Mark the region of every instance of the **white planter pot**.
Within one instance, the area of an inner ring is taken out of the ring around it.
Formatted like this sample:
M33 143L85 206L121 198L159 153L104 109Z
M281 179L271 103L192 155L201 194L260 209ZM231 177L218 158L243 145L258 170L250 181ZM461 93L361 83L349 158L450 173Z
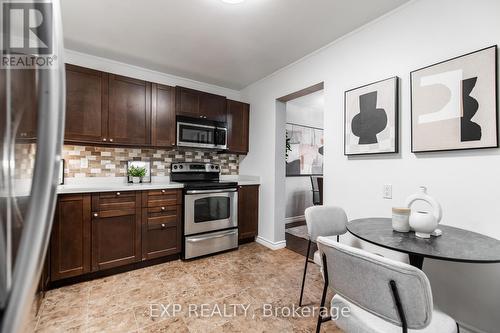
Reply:
M140 183L141 179L140 177L132 177L132 181L135 185L136 184Z
M411 227L415 232L415 235L420 238L430 238L431 234L438 226L438 222L436 218L432 213L420 211L412 212L409 219L409 223Z

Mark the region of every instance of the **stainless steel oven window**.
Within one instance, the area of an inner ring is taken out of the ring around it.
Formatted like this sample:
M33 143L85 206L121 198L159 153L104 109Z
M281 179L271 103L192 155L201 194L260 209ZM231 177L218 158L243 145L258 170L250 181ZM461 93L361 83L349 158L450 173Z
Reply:
M194 201L194 223L201 223L209 221L229 219L231 211L230 202L230 197L216 197L208 196L210 197L201 198Z

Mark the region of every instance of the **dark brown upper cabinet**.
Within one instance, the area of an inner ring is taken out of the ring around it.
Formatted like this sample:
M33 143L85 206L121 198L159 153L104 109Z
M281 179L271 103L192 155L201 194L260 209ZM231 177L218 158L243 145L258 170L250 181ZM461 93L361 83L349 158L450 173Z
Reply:
M168 86L152 83L152 122L151 126L152 130L152 146L175 146L176 142L176 130L175 107L175 88Z
M151 141L150 133L151 119L151 83L144 81L111 74L109 76L109 105L108 136L107 140L111 143L126 144L148 145Z
M13 123L19 123L16 136L21 139L32 139L36 138L37 122L37 98L36 71L33 69L20 69L11 71L11 84L12 86L11 107L13 111Z
M65 140L69 141L99 143L107 138L108 126L108 74L94 70L71 65L66 65L66 113Z
M222 122L226 122L226 97L217 95L186 88L177 86L176 89L176 114L194 118L198 118Z
M229 100L227 100L227 115L228 137L228 150L231 152L241 154L247 154L249 150L249 111L250 105L245 103Z
M57 203L55 217L51 237L51 247L50 252L51 280L54 281L62 279L81 275L90 272L91 266L91 251L90 247L91 231L91 203L90 194L73 194L60 196Z

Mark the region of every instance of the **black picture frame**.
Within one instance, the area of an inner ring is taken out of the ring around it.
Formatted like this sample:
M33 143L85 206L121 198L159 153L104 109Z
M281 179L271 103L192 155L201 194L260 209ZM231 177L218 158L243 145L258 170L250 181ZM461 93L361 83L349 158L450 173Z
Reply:
M470 52L454 57L414 70L410 72L410 144L411 152L415 154L437 153L442 152L459 151L474 150L500 148L498 123L499 115L499 105L498 82L498 45L496 44L474 51ZM496 145L491 146L464 148L445 149L423 150L414 150L414 137L413 114L413 77L414 73L425 69L452 61L477 53L481 52L493 48L495 51L494 73L495 71L495 84L494 88L496 105L495 108L495 119L494 123L496 124Z
M400 110L399 106L400 102L400 87L399 89L400 82L400 78L397 76L392 76L385 79L380 80L350 89L344 92L344 131L343 136L344 152L344 156L355 156L378 155L399 154L400 137L400 133L399 129L400 125L400 115L399 117ZM355 153L348 153L347 150L346 140L347 130L347 97L348 93L352 92L359 89L384 82L384 81L395 80L394 87L394 117L395 135L394 150L392 151L375 152Z
M319 176L323 176L324 174L325 173L305 174L289 174L286 169L285 171L285 175L287 178L296 177L304 177ZM290 125L299 127L308 128L315 130L319 130L324 132L324 128L315 127L311 126L304 125L288 122L287 121L286 125ZM288 163L287 161L286 164Z

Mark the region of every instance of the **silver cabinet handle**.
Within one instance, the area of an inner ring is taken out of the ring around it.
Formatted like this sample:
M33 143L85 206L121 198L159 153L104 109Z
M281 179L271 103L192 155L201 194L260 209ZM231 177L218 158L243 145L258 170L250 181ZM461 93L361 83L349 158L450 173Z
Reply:
M221 238L229 236L236 235L237 233L236 229L235 231L231 231L223 234L221 234L210 236L195 238L187 238L186 241L189 242L193 243L205 241L207 240Z
M108 140L111 142L115 141L111 138Z
M161 211L165 211L166 209L166 207L161 207Z
M94 213L93 215L94 217L98 217L100 215L98 213Z
M162 192L163 194L167 191L165 190L161 190L161 194Z
M103 138L102 141L105 142L108 140L105 138Z
M161 225L161 226L163 229L167 227L166 226L163 222Z
M120 192L116 192L116 196L120 196L122 194Z

